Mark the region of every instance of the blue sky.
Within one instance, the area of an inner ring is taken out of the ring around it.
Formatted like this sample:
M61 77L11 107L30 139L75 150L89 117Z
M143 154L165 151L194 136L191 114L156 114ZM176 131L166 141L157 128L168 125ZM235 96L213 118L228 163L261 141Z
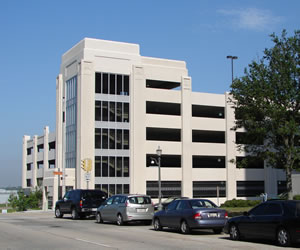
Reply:
M294 0L225 0L185 0L109 0L88 0L84 1L72 0L1 0L0 5L0 84L1 88L0 109L1 120L0 127L1 134L0 153L0 186L8 186L21 185L22 143L23 135L42 135L44 126L50 126L50 131L55 131L55 83L59 70L62 54L85 37L126 42L140 44L141 55L186 61L192 81L193 91L216 93L223 93L230 90L231 74L231 65L226 55L234 55L240 58L234 61L234 77L243 76L244 68L252 61L262 57L264 48L273 46L269 36L273 32L279 35L285 27L291 36L295 30L300 28L300 0Z

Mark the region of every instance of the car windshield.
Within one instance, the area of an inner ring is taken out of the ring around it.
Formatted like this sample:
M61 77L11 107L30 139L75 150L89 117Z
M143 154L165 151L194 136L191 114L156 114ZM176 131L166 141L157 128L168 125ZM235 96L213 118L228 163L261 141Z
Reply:
M148 197L142 196L138 196L136 197L129 197L128 199L129 203L134 204L151 204L151 199Z
M213 208L218 207L213 203L212 202L205 200L191 200L190 202L191 206L194 209L201 208L205 207L203 208Z
M169 203L176 199L177 198L172 197L171 198L167 198L167 199L162 202L164 203Z

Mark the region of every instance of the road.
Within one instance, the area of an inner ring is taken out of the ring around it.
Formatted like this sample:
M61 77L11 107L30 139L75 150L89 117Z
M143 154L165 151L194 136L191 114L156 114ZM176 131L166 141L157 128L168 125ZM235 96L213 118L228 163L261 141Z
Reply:
M95 219L91 218L80 220L72 220L67 214L61 219L54 218L54 212L45 212L38 211L34 212L27 212L8 214L0 214L0 249L10 250L19 249L25 250L42 249L95 249L99 250L122 249L140 249L144 250L157 249L203 249L207 250L212 249L233 250L231 249L247 250L262 249L266 250L277 249L281 249L270 242L249 242L243 241L239 242L231 241L227 234L215 235L210 230L204 231L195 231L190 235L183 235L173 230L165 230L161 232L154 231L152 227L139 224L131 224L124 226L119 226L110 223L100 224L95 223ZM295 248L283 248L286 249L297 249Z

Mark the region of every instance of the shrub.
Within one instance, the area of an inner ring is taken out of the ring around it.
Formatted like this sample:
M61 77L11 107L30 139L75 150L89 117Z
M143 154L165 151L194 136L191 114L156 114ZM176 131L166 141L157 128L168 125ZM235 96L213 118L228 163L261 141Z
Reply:
M222 207L252 207L257 205L262 201L258 200L246 200L236 199L232 199L234 200L229 200L225 202L225 203L220 206Z
M10 206L18 211L25 211L28 209L36 209L41 207L42 199L42 191L38 189L34 190L36 191L31 191L29 195L27 196L24 194L23 190L18 191L18 195L12 194L10 196L8 200L10 205Z
M295 195L293 198L293 200L300 200L300 195Z

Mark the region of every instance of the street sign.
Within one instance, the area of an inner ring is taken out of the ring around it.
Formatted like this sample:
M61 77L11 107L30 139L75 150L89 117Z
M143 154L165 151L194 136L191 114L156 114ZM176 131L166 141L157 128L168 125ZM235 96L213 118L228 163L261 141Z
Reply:
M90 173L86 173L85 175L86 181L90 181L91 177L91 174Z
M63 175L63 172L59 171L54 171L53 174L56 175Z

